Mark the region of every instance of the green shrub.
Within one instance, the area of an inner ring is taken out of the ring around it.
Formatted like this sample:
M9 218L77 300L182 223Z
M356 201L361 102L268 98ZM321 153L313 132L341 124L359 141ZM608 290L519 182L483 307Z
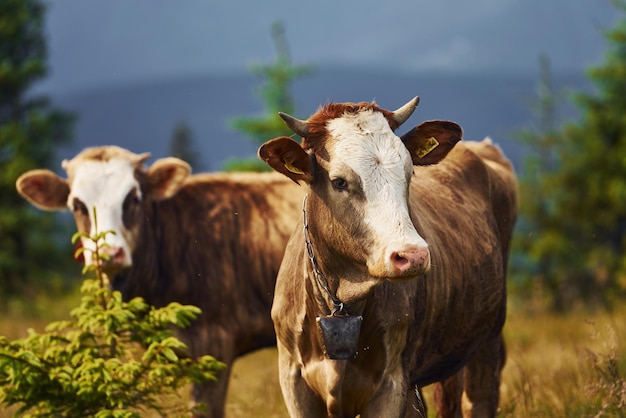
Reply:
M178 390L185 385L215 380L215 372L225 366L210 356L192 359L184 355L187 346L173 336L172 326L185 327L201 313L198 307L173 303L158 309L147 304L139 297L124 303L120 292L109 290L107 277L97 267L86 267L84 273L95 273L95 278L85 278L81 289L82 297L81 304L70 312L71 320L50 323L41 334L30 329L28 338L12 341L0 335L0 405L17 407L16 416L33 417L63 416L68 417L137 417L146 411L153 411L167 416L184 415L192 411L178 399ZM105 232L90 238L97 243L103 242ZM107 258L98 253L102 245L96 245L96 257ZM85 234L75 234L74 241Z

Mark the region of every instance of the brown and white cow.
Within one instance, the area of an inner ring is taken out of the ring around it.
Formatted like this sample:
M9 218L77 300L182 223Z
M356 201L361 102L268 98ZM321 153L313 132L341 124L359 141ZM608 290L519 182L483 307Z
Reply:
M505 358L501 334L506 312L506 272L508 248L516 215L516 182L512 167L499 150L488 143L468 145L459 142L462 132L457 124L446 121L426 121L399 138L393 132L410 116L417 104L417 97L393 113L370 103L326 104L305 122L284 114L280 115L303 140L301 145L286 137L275 138L259 148L259 157L292 180L306 184L308 194L297 227L288 244L278 276L272 312L277 336L280 384L291 417L426 417L420 394L423 386L440 381L438 413L494 417L498 404L499 376ZM355 351L350 353L344 332L356 328L353 318L362 318Z
M102 266L112 276L114 286L121 289L126 299L141 295L148 303L159 306L175 301L200 307L203 313L189 328L182 330L180 336L194 357L209 354L230 365L236 357L263 347L275 345L275 336L270 314L276 275L304 193L302 188L277 173L190 174L188 163L174 158L159 159L147 168L143 166L149 154L136 154L114 146L87 149L63 164L68 176L67 181L48 170L33 170L22 175L17 182L17 190L33 204L44 210L72 210L79 231L93 232L92 208L96 208L98 231L115 230L115 235L106 235L110 260ZM211 417L222 417L230 372L226 370L220 374L217 382L194 387L193 399L206 403ZM85 251L85 263L94 263L90 251ZM93 243L87 241L82 244L89 250Z

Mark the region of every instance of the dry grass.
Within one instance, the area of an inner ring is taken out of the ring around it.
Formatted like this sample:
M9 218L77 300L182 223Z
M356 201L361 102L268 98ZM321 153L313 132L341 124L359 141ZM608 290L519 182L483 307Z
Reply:
M613 313L598 313L592 314L581 312L558 316L547 312L528 314L521 309L511 310L505 326L505 336L507 343L507 363L503 371L499 417L568 417L626 417L626 308ZM276 350L268 349L240 359L234 366L227 407L227 418L235 418L252 416L264 418L287 416L281 397L276 372ZM426 402L432 407L432 387L425 390ZM428 416L434 416L434 408L430 407Z
M530 314L521 309L511 309L505 327L508 356L503 374L499 417L626 417L626 308L613 313L574 313L561 316L543 312ZM266 349L239 359L233 366L231 383L226 408L226 418L252 417L263 418L286 417L286 411L278 385L276 349ZM70 300L15 302L0 318L0 334L13 338L20 338L26 335L26 329L30 327L41 330L46 323L66 317L70 308L77 305ZM426 402L432 406L432 394L430 388L425 389ZM49 307L34 310L35 302ZM0 418L11 416L9 411L0 412ZM188 394L181 394L184 403L188 400ZM431 406L429 416L435 415Z
M504 331L508 349L508 359L504 370L501 391L500 416L507 417L529 416L536 417L577 417L626 416L626 308L616 312L592 314L576 313L560 316L549 314L534 315L530 316L511 311Z
M271 418L286 417L287 413L279 386L277 368L277 352L274 348L261 350L236 361L233 367L226 408L226 418L248 417Z

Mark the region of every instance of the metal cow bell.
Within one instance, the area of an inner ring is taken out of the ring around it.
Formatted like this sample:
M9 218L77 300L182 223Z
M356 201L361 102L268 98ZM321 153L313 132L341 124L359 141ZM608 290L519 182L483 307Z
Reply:
M317 317L317 323L322 336L325 352L328 358L334 360L341 360L352 359L356 357L359 337L362 320L362 316L334 315L323 317Z

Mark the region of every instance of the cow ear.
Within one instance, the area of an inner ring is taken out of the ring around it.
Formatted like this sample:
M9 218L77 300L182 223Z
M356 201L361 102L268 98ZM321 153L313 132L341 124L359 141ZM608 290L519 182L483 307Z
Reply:
M161 200L170 198L176 194L191 172L191 167L184 161L173 157L170 157L157 160L151 165L147 172L149 193L155 200Z
M453 122L447 121L428 121L420 124L402 136L401 139L411 154L414 165L424 165L435 164L442 160L462 137L462 130L460 126Z
M301 181L310 182L313 178L312 173L310 157L308 153L296 142L290 138L283 136L271 140L262 145L259 149L258 154L259 158L267 163L274 170L285 175L298 184Z
M23 174L16 180L16 188L20 195L37 207L44 210L68 210L67 201L70 191L69 185L65 179L63 179L53 172L45 169L34 169Z

